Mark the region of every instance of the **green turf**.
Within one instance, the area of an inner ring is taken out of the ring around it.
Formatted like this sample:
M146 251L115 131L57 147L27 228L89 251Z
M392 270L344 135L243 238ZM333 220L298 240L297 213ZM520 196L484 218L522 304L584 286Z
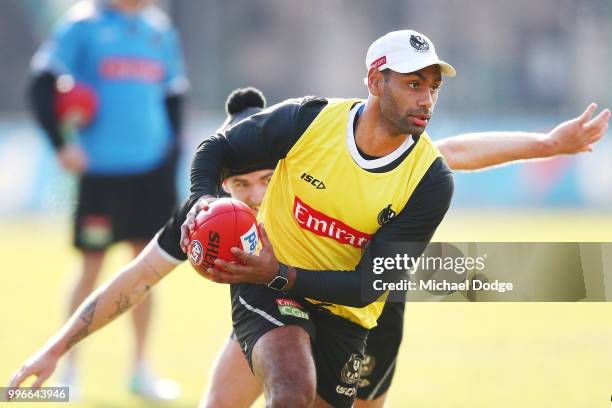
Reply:
M612 305L603 303L515 303L509 304L422 303L407 305L405 338L401 351L396 378L390 394L389 407L607 407L612 391L612 319ZM0 382L4 383L25 358L45 341L63 321L66 288L77 260L68 243L68 229L57 221L0 221ZM154 291L157 301L150 354L157 370L179 382L183 389L183 398L171 407L195 406L209 377L209 368L216 352L230 332L228 288L211 284L183 266L165 279ZM612 216L572 213L528 214L497 212L490 214L452 214L439 229L438 239L455 241L470 240L547 240L612 241ZM126 389L131 340L127 318L123 317L84 342L80 347L85 399L77 407L143 407L148 405L129 395ZM119 247L112 252L105 269L105 277L127 259L126 248Z

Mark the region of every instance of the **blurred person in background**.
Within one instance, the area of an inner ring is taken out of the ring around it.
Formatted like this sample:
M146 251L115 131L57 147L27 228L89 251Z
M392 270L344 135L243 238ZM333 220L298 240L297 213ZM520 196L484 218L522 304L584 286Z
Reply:
M94 288L107 250L114 243L127 242L136 256L171 214L176 202L175 175L181 129L181 104L188 85L184 70L178 36L167 16L149 0L89 0L79 2L70 9L33 57L29 93L30 103L36 119L55 149L61 168L79 177L78 202L74 220L74 244L83 259L69 299L70 316ZM134 344L130 390L138 395L154 400L174 399L178 394L177 386L170 381L157 379L144 356L151 321L153 300L150 295L133 310ZM58 83L88 85L97 100L97 108L91 123L69 134L55 111ZM72 351L59 382L71 388L71 393L78 398L76 358ZM115 314L120 314L131 305L128 296L117 300Z

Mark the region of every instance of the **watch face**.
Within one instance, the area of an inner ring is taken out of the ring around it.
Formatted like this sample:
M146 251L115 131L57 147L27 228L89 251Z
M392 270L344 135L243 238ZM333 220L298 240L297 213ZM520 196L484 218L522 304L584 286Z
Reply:
M275 290L283 290L288 282L288 279L284 277L280 276L276 276L267 286Z

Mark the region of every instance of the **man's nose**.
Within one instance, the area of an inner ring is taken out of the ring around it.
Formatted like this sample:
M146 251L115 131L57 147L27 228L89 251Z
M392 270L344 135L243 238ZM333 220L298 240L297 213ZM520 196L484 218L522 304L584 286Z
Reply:
M260 205L262 201L266 191L266 187L265 186L261 187L259 186L252 189L250 196L249 194L249 199L253 204Z
M433 104L433 97L428 88L426 91L422 92L418 100L418 105L423 108L427 108L428 112L432 108Z

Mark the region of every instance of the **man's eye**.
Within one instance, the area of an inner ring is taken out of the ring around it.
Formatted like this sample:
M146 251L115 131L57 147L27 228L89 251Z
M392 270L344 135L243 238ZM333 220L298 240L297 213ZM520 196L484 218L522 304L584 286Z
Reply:
M419 85L418 83L414 82L410 82L409 84L408 82L408 87L414 89L418 89Z
M437 91L439 90L441 86L440 84L435 84L437 85L432 85L431 90L433 91Z

